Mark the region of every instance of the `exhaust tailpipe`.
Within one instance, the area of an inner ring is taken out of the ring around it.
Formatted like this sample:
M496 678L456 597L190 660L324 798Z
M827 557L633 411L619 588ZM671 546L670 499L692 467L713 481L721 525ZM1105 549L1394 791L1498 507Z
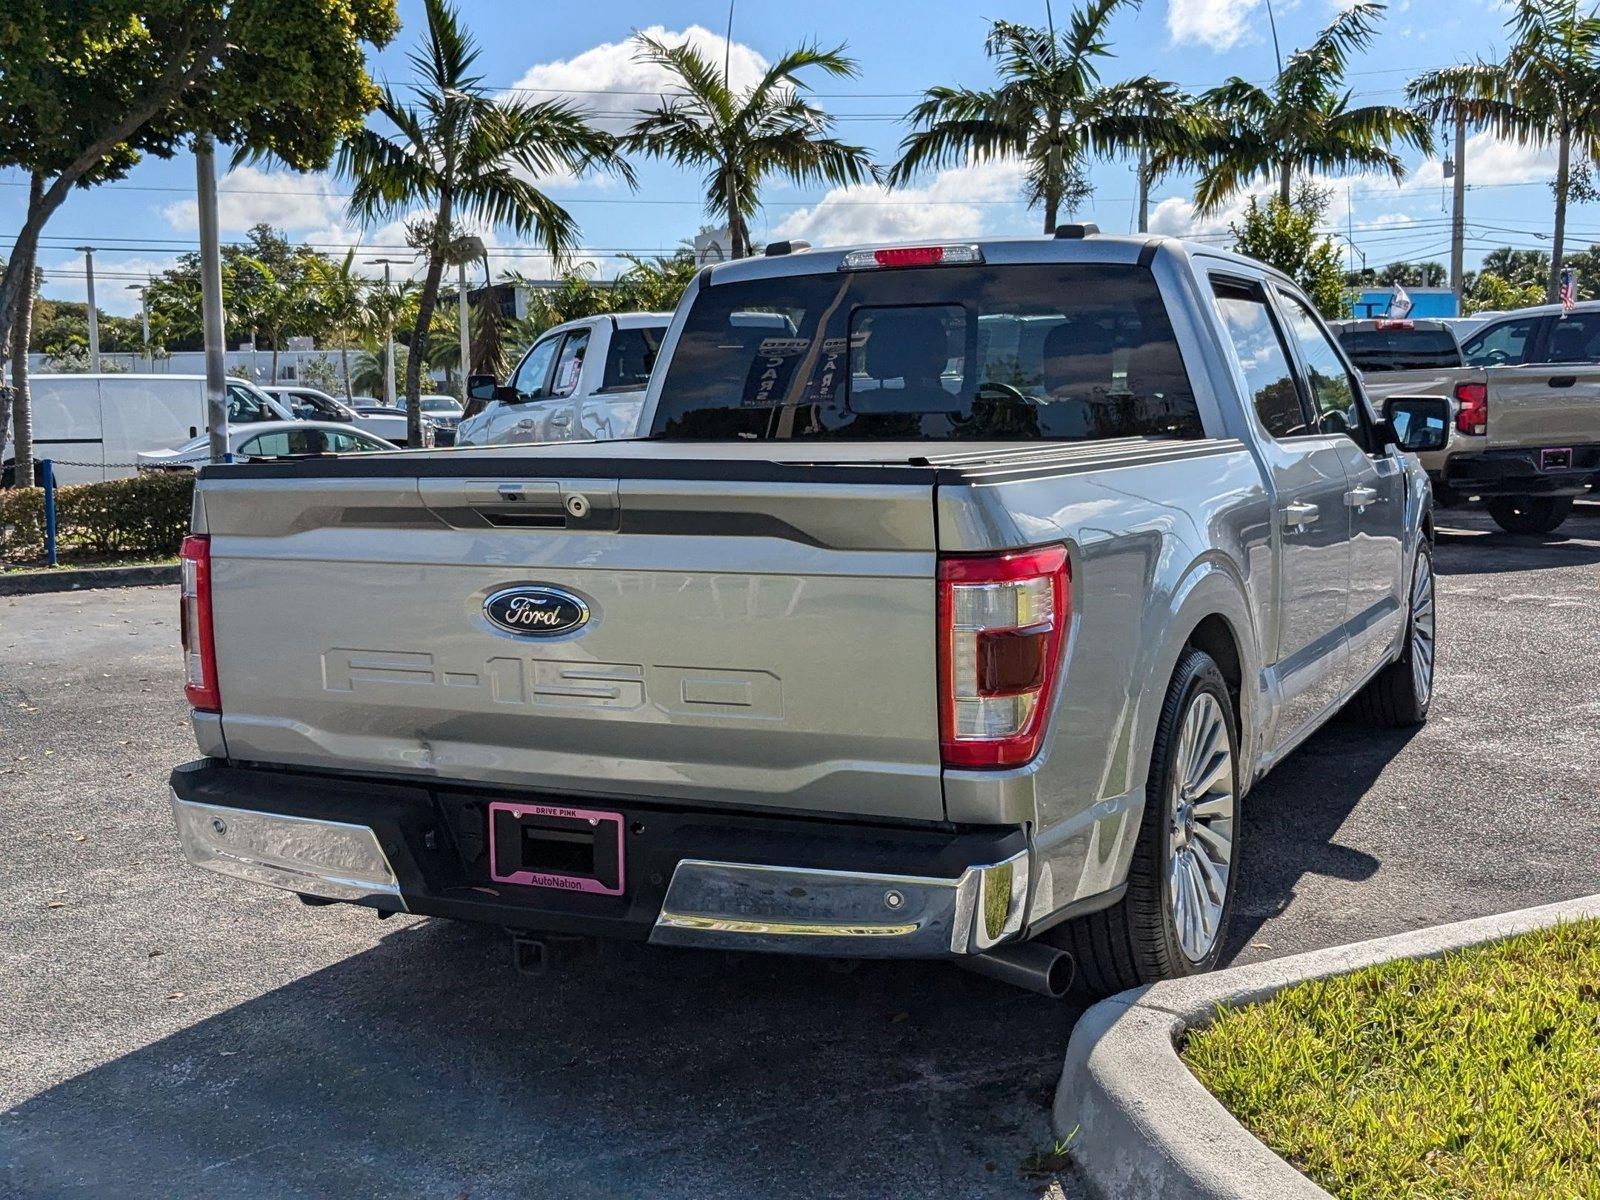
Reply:
M1075 963L1071 953L1037 941L1011 945L1003 945L985 953L958 957L955 962L967 970L1056 999L1062 998L1070 987L1075 975Z

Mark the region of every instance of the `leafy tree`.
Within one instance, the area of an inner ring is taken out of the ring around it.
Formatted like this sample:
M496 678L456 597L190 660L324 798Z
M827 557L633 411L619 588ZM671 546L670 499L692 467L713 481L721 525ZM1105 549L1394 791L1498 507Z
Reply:
M734 259L751 253L749 223L759 208L762 184L774 175L805 185L849 185L878 178L866 149L831 137L832 117L808 99L801 73L813 68L835 78L853 78L857 73L856 63L845 55L843 45L826 51L813 43L785 53L751 88L735 94L724 73L689 43L671 46L642 34L636 38L640 58L666 69L676 90L655 109L643 112L623 140L628 149L702 171L707 212L727 219Z
M1507 311L1540 304L1544 299L1544 282L1514 282L1494 272L1481 272L1474 281L1465 298L1464 306L1467 314L1488 311Z
M168 158L188 132L207 131L245 155L274 155L295 169L326 165L339 139L359 124L378 96L365 71L363 43L385 44L397 28L394 0L111 0L68 4L53 0L8 0L6 18L0 26L0 165L24 168L39 181L0 287L0 345L6 344L40 231L73 188L119 177L145 153Z
M902 184L923 169L1008 157L1022 158L1028 165L1027 202L1043 206L1045 233L1053 232L1063 206L1070 211L1089 194L1086 163L1090 156L1110 157L1142 148L1188 158L1195 131L1185 112L1189 102L1176 85L1144 76L1109 85L1100 82L1099 60L1112 56L1107 31L1111 17L1123 7L1137 7L1140 0L1087 0L1061 34L1002 20L993 21L984 47L1003 82L988 91L949 86L932 87L905 118L916 128L901 142L901 157L889 173L890 184Z
M1413 82L1407 91L1422 113L1434 119L1461 115L1471 122L1524 145L1557 146L1557 171L1554 187L1555 206L1552 251L1546 279L1546 302L1558 299L1568 203L1572 197L1574 148L1587 160L1600 155L1600 13L1581 11L1577 0L1516 0L1507 27L1512 41L1503 60L1495 62L1481 60L1431 71Z
M366 224L425 204L431 206L431 218L412 227L412 240L427 256L427 269L419 299L406 378L410 444L420 444L421 371L444 268L461 236L455 228L458 218L509 229L519 236L537 238L555 259L567 255L578 233L568 212L531 182L531 178L598 167L629 176L612 136L589 125L580 111L564 102L504 98L494 95L475 71L479 50L446 0L425 0L427 35L424 46L411 54L418 103L405 105L391 89L385 89L377 107L394 132L363 129L345 142L337 158L340 173L354 182L350 211Z
M1326 193L1303 183L1289 205L1276 196L1263 203L1251 196L1241 220L1231 225L1235 251L1278 268L1293 279L1326 318L1335 319L1348 315L1349 304L1339 252L1332 240L1318 235L1317 226L1328 202Z
M1406 287L1435 287L1444 286L1448 273L1443 264L1433 261L1421 262L1394 262L1386 265L1377 272L1375 280L1379 285L1386 286L1400 285Z
M1263 174L1277 179L1279 203L1291 207L1296 172L1380 170L1399 180L1405 175L1403 163L1392 147L1399 142L1432 153L1433 141L1428 119L1403 107L1383 104L1351 108L1345 78L1351 55L1371 44L1384 4L1365 2L1352 5L1323 30L1309 47L1294 53L1266 89L1235 75L1199 97L1211 115L1210 130L1203 142L1195 204L1203 213L1213 213ZM1172 165L1173 156L1155 156L1160 166Z

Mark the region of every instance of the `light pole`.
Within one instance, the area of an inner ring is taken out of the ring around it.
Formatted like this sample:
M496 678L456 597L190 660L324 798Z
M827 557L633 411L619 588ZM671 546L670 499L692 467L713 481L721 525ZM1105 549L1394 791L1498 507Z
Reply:
M463 406L469 401L467 380L470 373L471 359L471 343L469 327L469 307L467 295L467 266L469 259L483 258L487 262L487 251L482 239L474 236L462 239L459 247L461 255L458 265L458 299L460 354L460 369Z
M395 361L393 319L394 314L386 309L384 363L384 404L391 407L396 403ZM409 260L397 258L383 257L369 260L372 265L383 265L384 271L385 300L388 304L391 285L391 264L409 265Z
M128 284L126 289L137 291L140 297L141 305L142 355L147 361L150 357L150 336L148 290L148 285Z
M93 258L94 246L81 246L74 249L85 255L86 284L87 294L87 322L90 368L90 373L99 373L101 369L98 324L93 266Z
M209 455L211 463L226 463L229 457L228 411L226 399L225 322L223 306L218 209L213 142L210 133L196 134L194 146L196 161L205 380Z

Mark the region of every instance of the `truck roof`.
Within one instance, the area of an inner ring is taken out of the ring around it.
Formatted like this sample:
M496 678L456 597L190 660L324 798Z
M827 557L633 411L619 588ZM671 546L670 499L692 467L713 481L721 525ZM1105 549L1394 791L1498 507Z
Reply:
M988 263L1105 262L1135 262L1152 247L1160 247L1187 256L1222 260L1253 273L1267 275L1288 282L1288 277L1269 265L1225 249L1157 234L1106 234L1091 232L1078 236L934 237L811 248L708 265L701 273L702 287L739 280L826 273L838 270L845 256L854 251L932 246L977 246Z

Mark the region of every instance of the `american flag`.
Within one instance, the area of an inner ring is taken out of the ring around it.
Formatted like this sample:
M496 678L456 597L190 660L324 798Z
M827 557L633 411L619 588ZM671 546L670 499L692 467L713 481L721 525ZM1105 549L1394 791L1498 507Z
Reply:
M1559 297L1564 312L1571 312L1576 302L1576 279L1574 269L1567 267L1561 271Z

